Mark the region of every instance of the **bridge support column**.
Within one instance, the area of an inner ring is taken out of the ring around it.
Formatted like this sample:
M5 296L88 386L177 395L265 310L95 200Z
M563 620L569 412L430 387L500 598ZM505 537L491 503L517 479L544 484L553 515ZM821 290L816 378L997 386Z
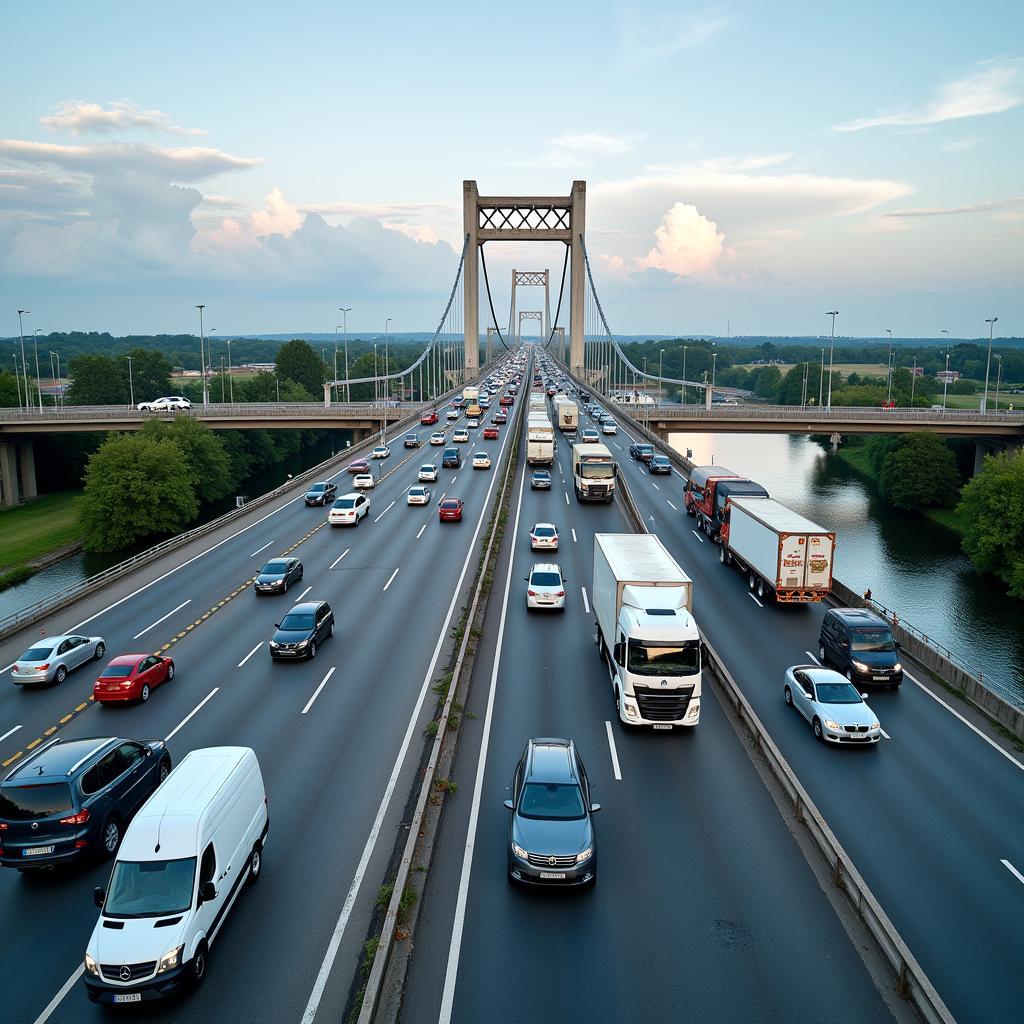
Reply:
M585 292L585 267L583 253L583 239L585 235L585 215L586 181L573 181L571 196L571 226L570 261L571 265L570 278L570 352L569 365L571 373L582 379L584 372Z
M15 445L10 443L0 443L0 501L3 507L11 507L17 505L19 501L17 462L15 455Z
M464 238L468 235L463 273L464 327L464 359L465 375L463 379L473 379L479 375L479 279L478 275L479 257L479 192L475 181L465 180L464 185Z
M34 459L34 450L32 440L18 443L18 449L21 477L21 491L22 501L34 498L38 495Z

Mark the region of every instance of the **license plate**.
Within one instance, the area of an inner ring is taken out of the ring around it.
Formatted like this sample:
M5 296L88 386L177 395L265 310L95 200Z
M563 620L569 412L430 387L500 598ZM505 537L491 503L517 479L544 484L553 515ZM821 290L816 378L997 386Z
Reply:
M888 677L886 676L881 676L875 675L877 676L873 676L873 681L887 681Z
M128 1003L141 1002L142 998L142 994L137 992L135 993L118 993L114 995L113 1000L114 1003Z
M53 853L54 849L53 845L45 846L25 848L23 850L23 855L28 856L41 855Z
M540 878L544 880L564 880L566 876L565 872L540 872Z
M659 724L657 723L653 725L653 729L658 730L670 730L673 728L672 724Z

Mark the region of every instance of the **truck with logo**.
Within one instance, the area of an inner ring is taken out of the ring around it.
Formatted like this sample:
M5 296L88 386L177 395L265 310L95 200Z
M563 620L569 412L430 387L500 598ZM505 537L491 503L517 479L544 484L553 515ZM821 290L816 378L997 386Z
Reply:
M763 486L724 467L708 466L696 466L691 470L683 495L684 508L687 514L696 517L698 525L713 541L718 542L722 519L728 501L731 496L748 496L769 497L768 492Z
M572 468L574 491L578 502L591 501L602 501L608 503L613 502L618 469L610 450L603 444L587 444L577 443L572 446Z

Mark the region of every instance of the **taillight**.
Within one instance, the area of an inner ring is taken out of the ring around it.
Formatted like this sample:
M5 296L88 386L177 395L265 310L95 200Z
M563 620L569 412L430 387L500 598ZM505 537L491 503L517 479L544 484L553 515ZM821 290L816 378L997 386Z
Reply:
M536 592L532 590L528 590L528 596L535 597L537 596L537 592Z
M38 670L41 671L45 671L49 669L50 665L51 664L48 663L38 666Z
M59 824L76 825L84 825L89 819L90 815L88 809L84 809L70 816L59 819Z
M555 596L559 598L564 598L565 594L564 590L561 590L557 592Z
M0 831L2 831L7 830L8 826L9 825L5 822L0 822Z

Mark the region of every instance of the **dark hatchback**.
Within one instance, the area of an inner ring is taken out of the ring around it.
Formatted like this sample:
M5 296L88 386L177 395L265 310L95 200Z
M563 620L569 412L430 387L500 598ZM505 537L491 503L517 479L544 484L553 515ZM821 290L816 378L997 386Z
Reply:
M672 467L671 462L667 456L659 455L653 455L650 460L646 463L649 473L654 474L670 475L672 472Z
M0 784L0 865L26 870L38 869L86 857L109 857L116 853L124 832L137 810L171 771L171 758L162 740L141 741L93 737L70 740L53 739L20 763Z
M323 601L307 601L295 605L277 626L269 645L271 659L315 658L319 643L334 635L335 627L334 615L328 603Z
M336 494L336 485L332 482L318 482L311 485L304 497L305 504L308 506L322 506L333 500Z
M591 815L600 810L600 804L592 803L589 783L583 764L572 740L552 738L530 739L515 770L511 786L512 798L504 802L510 813L507 860L509 881L541 885L570 886L594 885L597 877L597 848Z
M254 589L257 594L266 593L286 593L289 585L301 581L304 574L304 568L302 562L296 558L279 558L270 560L263 568L255 579Z

